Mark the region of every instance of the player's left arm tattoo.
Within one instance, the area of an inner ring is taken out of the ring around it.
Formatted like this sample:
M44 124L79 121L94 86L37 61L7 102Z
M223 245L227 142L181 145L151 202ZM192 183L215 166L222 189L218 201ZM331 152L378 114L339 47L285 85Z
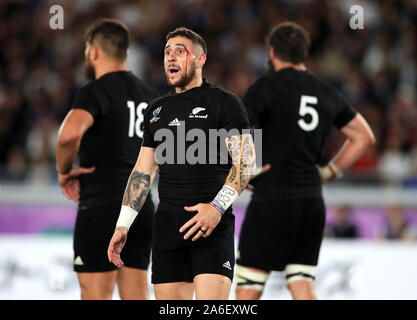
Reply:
M130 207L134 209L138 212L140 211L145 201L150 189L151 185L151 176L147 174L134 170L131 174L128 181L124 195L123 200L123 204Z
M244 190L249 182L252 173L255 165L255 151L252 136L249 134L243 134L241 135L237 135L231 136L226 138L226 145L232 160L232 166L226 181L226 184L228 184L234 188L240 193Z

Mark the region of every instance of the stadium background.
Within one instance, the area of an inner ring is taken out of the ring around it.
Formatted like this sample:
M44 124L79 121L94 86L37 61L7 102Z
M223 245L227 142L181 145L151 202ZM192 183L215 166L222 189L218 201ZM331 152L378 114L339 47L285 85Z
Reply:
M328 206L326 236L321 254L317 286L319 298L336 299L417 299L417 119L417 2L413 0L394 1L308 0L255 1L245 0L175 0L112 1L88 0L66 1L16 0L0 1L0 299L79 299L76 276L72 271L72 233L76 209L75 204L64 198L57 183L55 168L55 143L59 125L68 111L77 88L86 82L83 73L84 31L89 23L100 17L112 17L122 19L131 29L132 40L128 61L131 71L158 87L162 94L168 90L162 66L164 39L167 32L178 26L187 26L200 33L208 42L208 59L204 75L209 81L225 88L242 97L253 80L265 71L266 63L265 35L271 26L280 21L293 20L303 25L311 33L312 43L307 66L310 71L335 86L368 120L377 138L377 144L342 178L325 186L325 199ZM274 273L265 293L264 299L288 298L281 273ZM56 3L64 8L64 29L51 30L49 9ZM351 5L361 5L364 11L364 29L352 30L349 25ZM323 159L329 158L341 145L343 137L334 131L323 153ZM250 195L245 192L236 205L236 236Z

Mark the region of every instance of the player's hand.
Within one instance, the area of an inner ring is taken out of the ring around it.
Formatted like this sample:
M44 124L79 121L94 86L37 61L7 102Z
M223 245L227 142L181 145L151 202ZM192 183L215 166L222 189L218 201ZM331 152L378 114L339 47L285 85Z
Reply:
M320 176L321 182L321 184L324 184L334 179L336 176L330 169L328 165L324 166L325 167L316 166Z
M271 169L271 165L269 164L265 164L262 168L256 169L255 170L254 174L252 175L250 180L251 180L268 171ZM249 182L247 186L246 185L246 190L250 191L251 193L254 189L254 186Z
M179 230L181 233L185 231L189 228L188 232L184 235L184 239L186 240L196 233L196 234L192 239L192 241L197 241L202 235L205 239L210 235L221 219L221 213L211 205L207 203L200 203L196 205L189 207L184 207L186 211L193 212L197 211L198 213L194 216L182 226Z
M76 202L79 200L80 194L80 183L78 177L84 174L90 174L95 171L95 167L86 168L82 167L78 167L76 168L72 168L69 173L65 174L58 173L58 181L63 193L67 199L72 200Z
M120 226L115 229L115 230L114 234L110 242L107 252L109 261L116 265L119 268L123 266L124 264L120 256L122 250L125 244L126 243L128 230L124 227Z

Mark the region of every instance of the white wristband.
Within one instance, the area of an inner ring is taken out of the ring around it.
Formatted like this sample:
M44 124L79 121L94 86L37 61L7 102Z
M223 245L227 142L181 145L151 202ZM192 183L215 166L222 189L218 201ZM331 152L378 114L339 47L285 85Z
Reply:
M138 212L135 210L127 206L123 205L121 208L118 220L117 219L116 227L122 226L127 228L128 231L129 229L137 215L138 215Z
M238 197L239 196L238 191L236 191L233 187L226 185L224 185L213 200L209 203L214 207L222 214L229 208Z
M336 164L333 163L333 161L330 161L328 164L329 167L333 172L336 178L341 178L339 177L343 176L343 171L339 169L336 165Z
M335 178L338 178L342 176L343 175L343 171L342 171L331 161L324 167L318 167L319 174L321 179L322 183L325 183Z

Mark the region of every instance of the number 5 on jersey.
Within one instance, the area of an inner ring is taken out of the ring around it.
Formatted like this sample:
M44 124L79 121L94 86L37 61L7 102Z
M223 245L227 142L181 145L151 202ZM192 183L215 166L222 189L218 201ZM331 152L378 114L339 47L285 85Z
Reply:
M310 105L317 105L318 99L314 96L302 95L301 97L299 111L299 115L304 118L307 114L311 116L311 121L307 123L304 119L299 119L298 121L298 125L305 131L313 131L317 126L319 122L319 116L317 111Z
M135 102L130 100L126 102L130 112L129 121L129 126L128 135L129 137L133 137L135 133L139 138L143 138L143 132L141 128L141 123L143 122L144 118L144 111L147 107L149 103L143 102L141 102L135 109Z

